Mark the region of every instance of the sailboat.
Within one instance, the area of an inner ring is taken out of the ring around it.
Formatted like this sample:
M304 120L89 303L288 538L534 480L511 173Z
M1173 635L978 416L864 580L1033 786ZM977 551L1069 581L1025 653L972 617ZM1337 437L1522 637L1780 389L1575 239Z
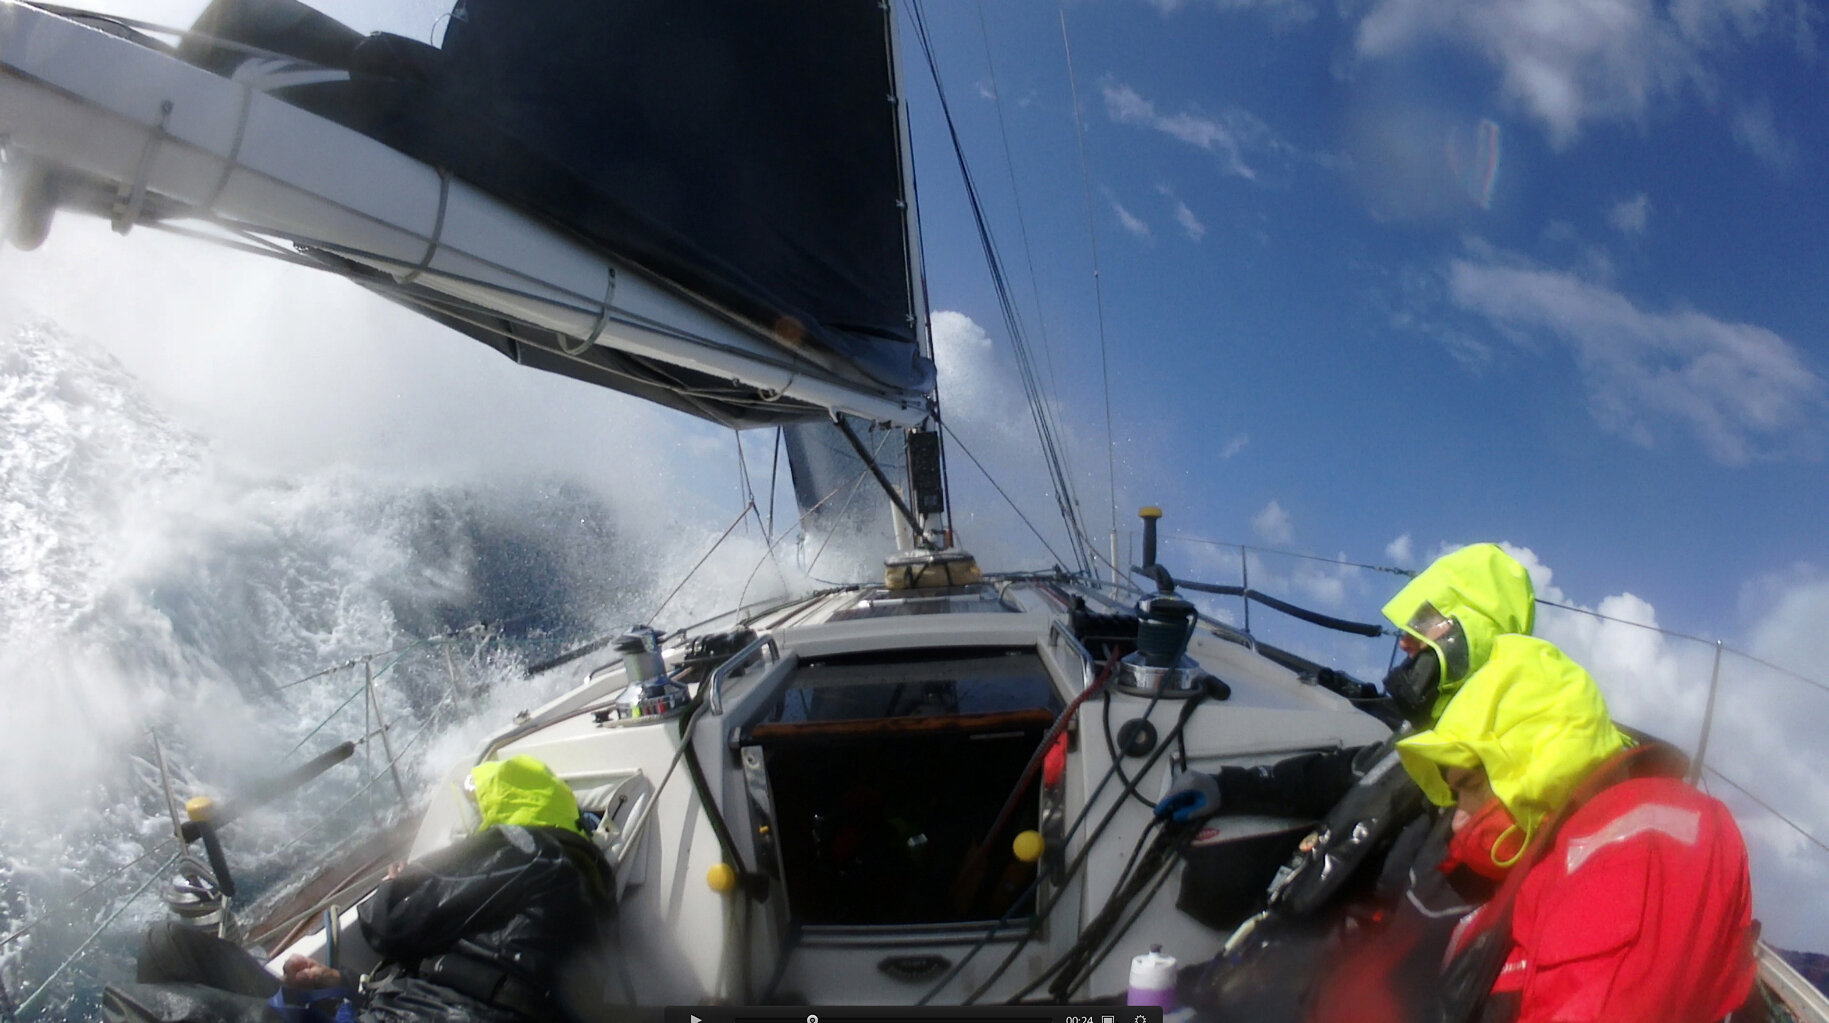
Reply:
M1153 945L1192 961L1210 956L1256 912L1265 890L1314 822L1298 815L1219 817L1190 850L1210 869L1183 872L1157 841L1152 807L1175 771L1268 763L1291 754L1379 742L1392 732L1374 688L1196 613L1155 557L1156 509L1143 510L1142 592L1075 572L991 574L951 543L895 6L870 0L770 5L717 0L599 5L459 0L441 46L352 30L292 0L217 0L175 45L120 17L0 0L0 121L10 242L31 249L68 213L107 217L118 231L193 223L220 241L339 274L530 367L617 390L727 427L784 427L798 496L809 517L860 467L877 481L894 530L881 578L746 607L684 630L633 629L566 694L499 728L437 788L408 843L417 859L475 830L460 781L471 764L525 753L547 764L574 789L615 872L621 941L604 986L605 1014L683 1005L918 1005L1103 999L1126 991L1135 954ZM272 963L302 953L360 974L376 963L356 920L378 868L312 890L302 925L265 943ZM184 867L192 919L219 919L229 862L207 816L185 831L209 851ZM1763 981L1797 1019L1829 1020L1829 1007L1776 956L1761 955Z

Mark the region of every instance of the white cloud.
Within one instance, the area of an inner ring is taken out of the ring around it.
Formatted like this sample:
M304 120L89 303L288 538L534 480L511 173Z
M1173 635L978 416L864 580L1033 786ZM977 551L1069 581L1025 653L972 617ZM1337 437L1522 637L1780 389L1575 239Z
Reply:
M1818 452L1826 397L1824 381L1808 368L1793 345L1771 330L1749 324L1725 322L1694 311L1658 312L1643 310L1619 293L1566 273L1461 259L1450 265L1449 296L1458 306L1484 316L1504 331L1553 337L1569 345L1587 387L1592 412L1604 426L1645 445L1653 444L1657 428L1668 421L1685 425L1715 461L1728 465Z
M1667 7L1652 0L1378 0L1356 29L1356 52L1362 59L1380 60L1415 51L1430 43L1444 42L1478 53L1498 69L1503 99L1542 125L1557 148L1570 144L1587 123L1637 119L1659 102L1675 98L1693 85L1705 93L1713 87L1710 59L1743 41L1773 31L1788 32L1803 41L1809 27L1808 19L1771 17L1793 6L1781 0L1678 0Z
M1508 542L1500 541L1499 546L1525 568L1531 580L1534 592L1538 598L1562 603L1568 601L1565 595L1553 582L1553 570L1539 558L1531 548L1519 546ZM1462 545L1440 547L1435 554L1436 558Z
M1305 0L1203 0L1196 0L1196 6L1209 7L1222 12L1261 11L1277 29L1312 21L1318 13L1316 5ZM1188 0L1145 0L1165 15L1172 14L1188 5Z
M1414 564L1414 553L1412 547L1412 537L1410 533L1406 532L1389 543L1384 550L1386 558L1397 563L1401 567L1407 567Z
M1294 535L1292 523L1289 515L1276 500L1271 500L1252 520L1252 527L1255 535L1264 542L1275 545L1286 545L1293 541Z
M1829 795L1820 783L1829 761L1820 739L1829 708L1824 678L1805 681L1787 670L1822 665L1829 656L1829 636L1820 625L1829 618L1829 578L1814 570L1754 582L1763 611L1743 642L1730 641L1717 664L1714 645L1640 627L1659 625L1655 607L1632 593L1604 597L1593 610L1615 622L1549 608L1540 609L1537 634L1556 643L1593 673L1616 719L1671 741L1693 755L1698 751L1711 683L1717 689L1705 756L1704 786L1733 809L1752 856L1756 915L1765 923L1767 939L1785 948L1829 949L1829 929L1816 909L1822 887L1829 879L1829 856L1776 815L1780 813L1818 839L1829 837ZM1779 667L1775 670L1737 652L1736 648ZM1740 787L1770 806L1769 810L1742 793Z
M1250 439L1247 434L1237 434L1228 440L1218 455L1221 460L1228 460L1241 452L1248 446Z
M1102 86L1108 116L1117 123L1138 125L1158 131L1185 143L1221 156L1229 173L1250 180L1257 178L1256 172L1243 161L1241 127L1255 135L1267 132L1259 121L1240 111L1228 115L1228 123L1195 113L1163 114L1157 111L1154 104L1129 86L1108 82Z
M1108 200L1123 229L1134 236L1147 239L1151 237L1152 233L1149 225L1134 215L1114 197L1108 195Z
M1001 345L967 315L942 309L931 316L939 387L950 433L945 442L966 450L949 449L950 501L962 542L986 564L1039 566L1054 562L1067 565L1068 552L1051 478L1037 453L1035 428L1016 368ZM1072 452L1086 449L1056 409L1060 445L1073 473ZM1050 554L1027 527L1013 517L1006 495L1046 538L1054 553ZM986 482L975 461L994 477L1002 493ZM1074 486L1088 486L1082 478Z
M1355 47L1362 58L1376 59L1394 56L1428 40L1444 40L1477 51L1499 68L1504 98L1544 125L1554 146L1568 145L1586 121L1636 116L1653 97L1674 91L1697 74L1689 48L1683 45L1676 24L1659 16L1647 0L1595 0L1583 3L1551 0L1381 0L1359 25Z
M1172 206L1172 215L1185 237L1192 241L1198 242L1203 238L1207 229L1190 207L1166 188L1161 188L1162 193L1170 199Z
M1650 210L1650 202L1647 194L1642 192L1632 199L1619 201L1610 209L1607 215L1608 222L1617 230L1626 235L1643 235L1647 229Z
M1744 108L1736 114L1733 124L1733 134L1736 142L1775 171L1787 173L1794 169L1799 159L1799 149L1795 140L1782 134L1775 123L1770 103L1760 102Z

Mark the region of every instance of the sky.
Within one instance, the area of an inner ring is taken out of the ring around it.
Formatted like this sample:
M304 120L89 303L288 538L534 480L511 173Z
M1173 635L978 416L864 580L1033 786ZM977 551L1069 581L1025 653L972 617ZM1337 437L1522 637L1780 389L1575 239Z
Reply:
M1819 838L1829 837L1829 691L1829 527L1829 188L1829 15L1797 0L1071 0L936 0L924 9L945 93L1055 413L1087 531L1131 561L1136 507L1165 509L1163 562L1183 577L1237 583L1240 544L1271 550L1248 561L1253 586L1329 613L1371 621L1399 578L1344 562L1413 569L1462 542L1500 541L1530 566L1542 597L1706 642L1546 608L1538 628L1591 667L1619 716L1696 749L1718 640L1726 645L1708 762ZM722 529L740 506L730 432L524 369L336 281L65 217L40 253L0 253L0 312L47 317L106 345L180 416L245 464L281 474L344 461L402 474L486 474L529 464L587 479L633 507L660 493L695 542ZM994 569L1056 562L961 454L979 457L1056 551L1064 551L1004 329L914 30L901 24L924 249L959 534ZM1829 854L1728 783L1715 782L1749 836L1769 938L1829 952L1815 892L1829 889ZM435 38L439 4L348 1L321 6L353 25ZM1315 641L1324 659L1374 678L1389 651ZM198 2L123 0L107 8L164 23L189 23ZM1258 609L1251 624L1281 643L1286 627ZM754 472L773 436L744 439Z

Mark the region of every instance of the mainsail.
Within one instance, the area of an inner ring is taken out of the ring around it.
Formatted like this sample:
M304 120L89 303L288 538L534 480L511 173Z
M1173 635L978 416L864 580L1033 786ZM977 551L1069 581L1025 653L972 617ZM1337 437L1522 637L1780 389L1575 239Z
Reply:
M383 32L364 36L291 0L216 0L177 47L178 66L125 26L91 18L107 35L0 0L0 118L27 207L86 206L113 217L119 230L147 221L202 216L251 235L290 241L306 256L534 367L588 380L736 427L825 420L836 409L870 421L912 425L926 416L934 371L925 345L891 11L874 0L773 4L726 0L579 4L548 0L460 0L439 48ZM152 60L138 96L78 82L76 69Z

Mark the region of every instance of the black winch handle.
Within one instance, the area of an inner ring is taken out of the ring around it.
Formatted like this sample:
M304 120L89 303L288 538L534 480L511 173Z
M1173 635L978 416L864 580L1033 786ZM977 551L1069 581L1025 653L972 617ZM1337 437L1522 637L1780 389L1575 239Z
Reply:
M209 813L209 820L217 830L234 822L241 815L295 791L327 770L352 756L356 745L352 740L345 742L278 776L256 784L230 802L229 809L217 810L212 803ZM194 817L179 825L182 841L189 843L202 837L202 829Z
M218 889L225 897L235 898L236 890L213 819L215 811L214 802L207 797L195 797L187 802L185 809L189 820L186 827L195 826L197 837L201 838Z

